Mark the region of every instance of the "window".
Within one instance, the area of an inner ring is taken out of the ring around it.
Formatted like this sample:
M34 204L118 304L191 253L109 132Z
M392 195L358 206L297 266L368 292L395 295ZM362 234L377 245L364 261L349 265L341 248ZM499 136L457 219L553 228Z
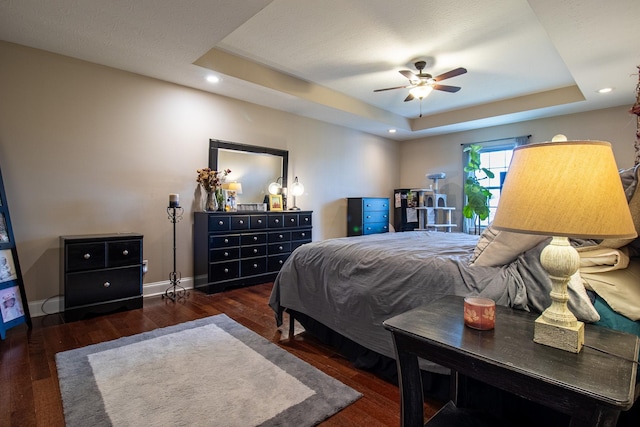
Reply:
M499 202L502 184L511 160L514 147L510 147L489 151L484 150L480 153L481 165L494 173L494 178L483 180L482 185L489 189L493 196L489 200L489 209L490 213L488 219L481 221L481 226L486 227L493 219Z
M529 136L524 136L500 140L477 143L474 143L483 147L480 153L480 165L494 173L494 178L480 180L480 184L487 188L493 194L489 201L489 218L480 222L480 229L487 227L494 217L498 206L502 185L510 164L514 147L521 145L525 145L528 141ZM469 221L465 221L464 231L473 232L473 223ZM468 160L465 156L464 164L468 164ZM482 178L485 174L479 174ZM469 145L464 145L463 148L467 147ZM465 196L462 200L466 200Z

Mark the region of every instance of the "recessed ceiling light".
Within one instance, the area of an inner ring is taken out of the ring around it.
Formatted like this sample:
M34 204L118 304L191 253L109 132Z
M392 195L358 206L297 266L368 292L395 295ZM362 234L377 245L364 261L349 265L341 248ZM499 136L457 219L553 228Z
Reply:
M396 133L396 129L389 129L388 132L391 133Z
M607 87L608 88L603 88L598 90L597 92L602 94L607 93L609 93L613 91L613 88Z
M206 80L211 83L218 83L220 81L219 77L218 77L214 75L210 75L206 77Z

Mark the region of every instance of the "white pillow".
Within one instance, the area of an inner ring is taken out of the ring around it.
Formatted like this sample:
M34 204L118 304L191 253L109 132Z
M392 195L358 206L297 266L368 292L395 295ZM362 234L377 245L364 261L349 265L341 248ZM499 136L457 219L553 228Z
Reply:
M606 301L613 310L635 321L640 320L640 259L632 259L628 267L624 269L611 271L600 273L580 273L586 284L586 286L595 292Z
M496 267L508 264L514 260L522 253L533 248L549 237L548 236L527 234L496 230L490 224L483 232L474 250L474 253L470 261L471 265Z

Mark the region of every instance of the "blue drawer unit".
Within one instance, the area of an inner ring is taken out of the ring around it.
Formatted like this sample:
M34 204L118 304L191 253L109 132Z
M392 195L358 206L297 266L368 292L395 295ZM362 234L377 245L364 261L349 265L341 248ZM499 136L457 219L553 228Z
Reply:
M372 234L384 233L389 231L389 198L369 197L363 197L359 198L347 198L347 236L356 236Z

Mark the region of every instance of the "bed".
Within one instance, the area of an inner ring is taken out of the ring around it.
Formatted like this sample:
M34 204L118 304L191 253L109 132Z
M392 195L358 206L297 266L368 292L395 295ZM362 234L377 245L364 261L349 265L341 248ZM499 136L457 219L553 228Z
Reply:
M479 237L462 233L419 231L381 234L330 239L306 244L296 249L282 267L275 281L269 303L280 326L285 310L314 329L323 328L363 348L393 360L394 350L390 335L382 326L383 320L446 295L479 296L494 299L497 304L539 313L550 305L551 282L539 261L540 252L549 243L549 237L497 231L490 226ZM640 238L627 240L607 239L600 241L572 240L581 255L581 270L569 280L569 307L578 319L640 335ZM640 166L619 171L636 230L640 230ZM442 367L424 362L422 369L438 373L447 373Z
M539 254L550 239L535 237L538 241L533 246L507 263L495 266L480 262L478 254L479 237L462 233L412 231L333 239L303 245L295 251L282 268L275 281L269 304L275 312L278 324L282 324L282 314L285 309L298 317L309 318L361 346L389 358L395 357L391 335L381 326L384 320L445 295L480 296L493 299L498 304L528 311L541 311L550 304L551 283L539 262ZM579 319L591 322L600 320L584 288L570 284L570 308ZM446 374L446 369L423 360L421 368L428 371ZM500 233L496 233L493 243L500 241Z

